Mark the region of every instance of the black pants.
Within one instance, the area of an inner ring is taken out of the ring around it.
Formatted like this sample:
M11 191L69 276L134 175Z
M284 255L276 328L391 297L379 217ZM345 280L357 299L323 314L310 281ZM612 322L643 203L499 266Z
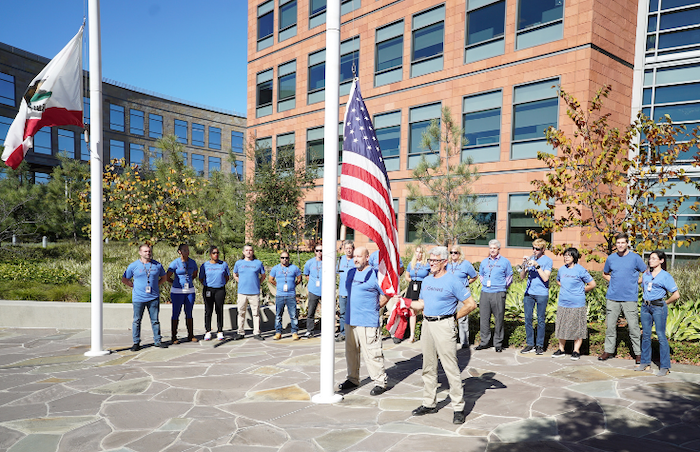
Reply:
M225 287L218 288L208 287L204 287L203 295L205 307L205 328L206 332L211 332L211 323L213 310L216 309L217 321L217 332L223 332L223 309L226 293Z
M322 298L310 292L308 294L307 317L307 333L313 333L315 326L315 315L317 307Z

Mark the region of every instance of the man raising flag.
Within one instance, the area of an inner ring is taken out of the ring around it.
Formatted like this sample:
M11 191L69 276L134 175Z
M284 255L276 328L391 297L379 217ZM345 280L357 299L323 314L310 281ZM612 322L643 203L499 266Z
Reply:
M15 169L19 166L29 149L33 148L33 136L43 127L70 125L83 127L82 96L82 39L84 26L81 27L78 33L32 81L23 96L18 113L8 131L2 159L7 165Z
M357 78L353 81L345 114L344 137L342 159L342 170L340 179L341 219L343 224L364 234L379 245L379 260L378 279L383 292L390 296L398 293L398 268L399 258L397 246L398 235L389 180L371 120L360 92Z

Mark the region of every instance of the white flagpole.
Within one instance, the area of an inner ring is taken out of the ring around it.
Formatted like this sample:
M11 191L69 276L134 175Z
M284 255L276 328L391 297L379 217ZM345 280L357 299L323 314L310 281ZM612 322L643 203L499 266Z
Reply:
M90 148L91 186L91 350L85 353L86 356L99 356L109 354L110 350L103 350L103 232L102 228L103 214L103 192L102 188L103 172L102 156L103 152L103 132L101 51L100 18L99 0L89 0L88 10L89 26L89 67L90 99L90 137L89 144Z
M326 12L326 46L324 148L323 225L322 235L323 241L321 346L320 367L320 393L312 397L313 403L326 404L336 403L342 400L342 396L334 393L335 343L334 335L335 329L336 290L335 286L336 274L335 270L336 252L338 203L337 198L338 162L339 84L340 48L340 0L328 0Z

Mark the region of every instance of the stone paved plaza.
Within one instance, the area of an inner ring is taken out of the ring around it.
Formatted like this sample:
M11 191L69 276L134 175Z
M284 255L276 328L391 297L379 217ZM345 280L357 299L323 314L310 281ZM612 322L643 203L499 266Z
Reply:
M587 355L577 362L566 358L551 359L551 349L544 356L522 355L516 350L458 351L466 400L466 424L452 425L452 411L443 385L439 413L415 418L410 411L421 404L420 344L383 342L391 389L379 397L370 396L371 383L362 367L363 385L336 405L316 405L309 400L319 389L320 338L292 342L287 335L280 341L247 339L235 341L187 343L160 350L149 346L138 352L130 352L131 332L106 330L104 345L114 353L94 359L83 356L90 344L89 330L21 329L0 329L0 452L107 451L121 452L242 451L601 451L667 452L700 450L700 367L675 365L666 378L633 371L633 361L620 359L601 362ZM336 383L345 380L344 344L336 344Z

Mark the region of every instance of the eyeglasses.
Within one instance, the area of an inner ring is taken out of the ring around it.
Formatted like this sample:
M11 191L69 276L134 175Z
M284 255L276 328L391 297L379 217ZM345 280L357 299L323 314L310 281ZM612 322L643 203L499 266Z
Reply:
M458 251L450 251L450 254L462 254Z
M538 251L542 251L543 249L544 248L538 247L534 247L533 245L533 250Z
M436 264L444 261L444 259L428 259L428 263L431 264Z
M316 249L315 252L322 252L322 250Z

